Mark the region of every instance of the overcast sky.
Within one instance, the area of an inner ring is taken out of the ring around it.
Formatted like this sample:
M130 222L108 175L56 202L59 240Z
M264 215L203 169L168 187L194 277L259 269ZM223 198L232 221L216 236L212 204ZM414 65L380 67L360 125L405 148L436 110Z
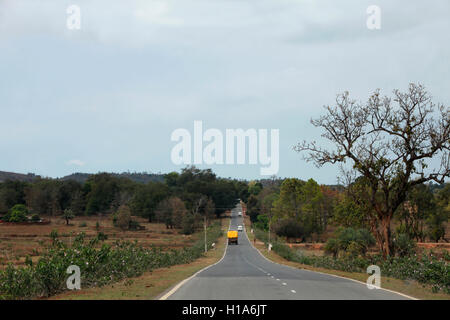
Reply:
M336 165L317 169L291 149L300 140L320 140L320 131L310 124L310 119L323 114L323 105L332 104L337 93L348 90L355 99L365 101L377 87L389 96L394 88L405 90L410 82L420 82L430 91L435 102L450 104L450 18L450 0L385 1L287 0L176 0L171 1L53 0L0 0L0 170L60 177L74 172L127 171L167 172L182 169L171 161L170 154L175 143L169 139L176 128L185 128L192 132L194 120L202 120L205 129L280 129L280 165L278 177L314 178L321 183L334 184L339 173ZM213 170L224 177L260 178L259 165L214 165ZM66 8L74 3L81 8L81 30L68 30ZM381 30L369 30L366 25L368 6L374 4L381 8Z

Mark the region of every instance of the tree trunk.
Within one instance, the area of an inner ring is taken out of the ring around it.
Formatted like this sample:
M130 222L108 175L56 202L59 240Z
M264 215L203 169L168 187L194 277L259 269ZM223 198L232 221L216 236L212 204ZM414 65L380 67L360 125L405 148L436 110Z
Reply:
M390 229L391 215L386 215L381 218L382 235L382 242L383 240L382 246L382 250L383 258L387 258L391 253L391 231Z

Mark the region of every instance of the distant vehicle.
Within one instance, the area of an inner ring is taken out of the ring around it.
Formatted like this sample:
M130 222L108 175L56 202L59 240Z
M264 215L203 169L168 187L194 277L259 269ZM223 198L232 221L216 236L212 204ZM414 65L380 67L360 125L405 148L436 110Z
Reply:
M238 231L233 230L229 230L231 231L228 231L227 236L228 240L228 244L235 243L237 246L238 244Z
M242 212L238 212L238 216L242 216Z
M238 231L243 231L243 228L240 224L238 227Z

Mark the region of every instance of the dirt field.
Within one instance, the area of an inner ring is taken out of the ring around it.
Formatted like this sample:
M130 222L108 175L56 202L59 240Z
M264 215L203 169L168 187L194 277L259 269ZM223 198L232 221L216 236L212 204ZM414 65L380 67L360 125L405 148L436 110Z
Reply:
M76 235L82 232L86 232L86 239L94 238L100 230L109 237L105 243L112 243L119 239L132 241L137 240L142 247L149 247L153 245L165 248L178 248L191 245L198 236L196 234L187 236L179 234L177 230L167 229L164 224L150 223L145 219L138 217L132 217L146 228L145 230L135 231L122 231L112 225L112 221L110 217L77 217L70 221L70 225L67 226L65 220L57 217L53 218L50 217L51 223L47 225L10 225L0 224L0 268L4 268L9 262L19 265L24 264L26 255L29 255L33 261L37 261L44 246L51 244L50 234L52 230L56 230L61 240L67 243L72 242ZM96 225L97 221L101 227L97 232Z

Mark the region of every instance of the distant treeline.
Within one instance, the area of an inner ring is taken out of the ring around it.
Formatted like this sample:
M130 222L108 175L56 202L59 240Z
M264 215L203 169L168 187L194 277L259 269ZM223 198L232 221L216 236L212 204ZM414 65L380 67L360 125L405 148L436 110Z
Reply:
M191 211L198 210L199 199L207 199L210 207L213 203L213 211L218 216L227 210L233 208L239 198L246 200L248 193L248 185L242 181L219 178L209 169L201 170L194 167L187 167L179 173L173 172L163 175L155 175L156 181L147 181L148 174L141 174L136 182L136 173L129 173L135 179L123 174L100 173L86 176L82 174L74 174L73 177L87 179L70 179L70 176L62 179L41 178L37 176L31 181L17 181L8 180L0 183L0 215L5 214L15 205L20 204L26 205L29 211L34 214L56 216L63 214L69 208L75 215L90 215L115 213L121 205L129 206L132 214L145 217L151 221L155 219L157 206L164 200L171 198L180 198L184 203L186 210Z
M164 174L158 173L136 172L124 172L120 173L108 173L111 175L118 178L122 177L124 178L128 178L133 181L137 182L146 183L156 181L160 182L164 181ZM44 177L31 173L26 174L16 173L10 172L0 171L0 183L10 180L10 181L14 181L31 182L35 180L41 179ZM59 178L61 180L72 180L83 183L87 181L93 174L87 173L82 173L78 172L70 175Z

